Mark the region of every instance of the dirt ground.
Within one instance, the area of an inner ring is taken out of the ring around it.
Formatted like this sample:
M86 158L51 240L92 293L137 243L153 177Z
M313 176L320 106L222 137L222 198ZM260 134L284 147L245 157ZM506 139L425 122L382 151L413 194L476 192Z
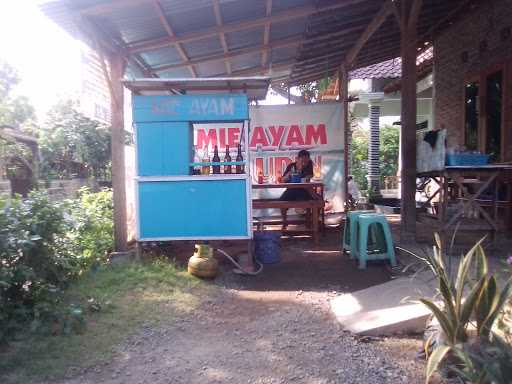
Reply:
M414 359L421 342L416 338L360 339L342 330L329 312L329 300L340 294L357 290L387 281L391 277L388 269L382 264L372 265L365 271L358 270L353 262L339 253L339 232L325 234L319 247L313 247L310 239L284 239L282 248L283 260L280 264L265 267L264 271L256 277L237 276L231 272L231 266L221 259L222 274L211 284L219 287L206 297L198 310L191 314L183 314L157 328L147 326L116 350L115 358L103 365L72 373L64 382L69 384L90 383L265 383L293 383L316 384L339 383L424 383L424 362ZM166 250L180 262L184 262L193 251L192 244L183 244ZM233 254L244 252L243 244L221 243L215 245Z

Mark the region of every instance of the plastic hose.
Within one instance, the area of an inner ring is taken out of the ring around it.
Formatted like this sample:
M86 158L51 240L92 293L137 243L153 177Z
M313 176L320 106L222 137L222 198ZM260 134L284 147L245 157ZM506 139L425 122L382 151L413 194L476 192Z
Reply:
M257 260L255 260L255 261L258 266L259 267L257 271L251 272L253 271L248 271L243 268L225 251L221 249L216 249L216 251L217 251L223 255L235 265L241 273L241 274L250 275L254 276L255 275L259 274L263 269L263 265Z

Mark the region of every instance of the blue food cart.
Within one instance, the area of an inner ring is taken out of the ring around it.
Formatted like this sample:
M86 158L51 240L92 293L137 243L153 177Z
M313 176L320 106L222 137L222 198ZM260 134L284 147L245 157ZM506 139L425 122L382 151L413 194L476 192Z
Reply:
M125 82L125 86L132 91L132 109L136 156L136 167L135 186L137 241L252 239L251 179L249 162L250 154L248 149L249 127L249 105L251 101L264 98L269 84L269 78L257 77L253 78L169 79L144 79ZM194 130L198 124L238 124L240 131L236 144L240 146L243 160L227 162L200 159L196 142ZM226 168L226 166L244 168L244 173L197 173L198 169Z

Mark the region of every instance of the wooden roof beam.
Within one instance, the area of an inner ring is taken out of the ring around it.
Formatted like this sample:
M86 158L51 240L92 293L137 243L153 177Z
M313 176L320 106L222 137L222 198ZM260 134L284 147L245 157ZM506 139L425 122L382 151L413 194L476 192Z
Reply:
M215 16L217 26L222 29L223 23L222 17L221 13L219 0L213 0L213 8ZM224 53L225 54L229 53L229 49L227 44L226 37L224 32L220 31L219 36ZM232 73L231 63L228 57L224 60L225 64L226 71L227 75Z
M166 16L161 4L159 0L154 0L153 5L162 25L171 39L175 34ZM178 53L184 62L190 61L185 51L180 43L173 44L174 45ZM193 65L187 65L188 69L193 77L197 77L197 73Z
M269 23L278 23L306 17L316 13L329 11L344 8L367 0L345 0L324 7L304 6L291 9L275 14L257 19L225 23L220 27L218 26L198 31L187 33L180 36L168 37L153 39L140 42L130 45L128 49L130 53L135 53L159 49L179 42L182 43L203 39L216 36L220 33L228 33L263 26Z
M156 72L164 72L171 69L180 68L189 65L196 65L202 63L226 59L251 53L260 52L271 49L295 46L299 44L302 35L296 35L291 37L282 39L276 40L266 45L262 45L232 50L227 53L208 55L203 56L192 59L186 62L167 65L152 68Z
M270 34L271 23L269 22L265 24L263 40L263 45L267 45L269 44ZM262 53L261 60L261 66L265 66L267 63L268 58L269 54L269 49L265 49ZM272 6L272 0L267 0L266 5L266 15L267 17L271 16Z
M392 0L386 0L386 1L378 12L374 18L367 27L353 47L347 54L344 64L345 68L350 68L355 60L358 54L367 42L386 20L390 14L391 14L395 11L393 9L394 5Z

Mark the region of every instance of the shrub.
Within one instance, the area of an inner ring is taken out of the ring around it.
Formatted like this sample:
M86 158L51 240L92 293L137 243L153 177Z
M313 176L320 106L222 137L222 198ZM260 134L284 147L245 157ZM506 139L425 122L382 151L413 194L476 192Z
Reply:
M16 198L0 200L0 343L7 341L7 335L12 335L23 328L54 333L67 333L72 329L77 330L83 328L80 308L67 307L62 304L62 292L71 280L93 264L106 261L106 254L113 248L113 217L112 192L106 189L95 194L83 188L78 199L61 203L50 201L46 193L33 191L27 199Z
M106 255L113 250L114 241L113 236L113 198L111 189L105 189L96 193L91 192L88 188L82 188L79 192L79 198L71 202L70 206L71 216L73 220L73 227L69 234L73 248L73 252L81 259L84 266L88 266L106 261Z
M65 218L65 211L62 204L50 202L46 193L34 192L25 200L17 198L0 201L0 342L5 341L7 334L15 331L28 321L34 318L34 313L39 312L42 317L58 300L58 293L78 271L78 265L75 258L69 251L67 235L69 226Z

